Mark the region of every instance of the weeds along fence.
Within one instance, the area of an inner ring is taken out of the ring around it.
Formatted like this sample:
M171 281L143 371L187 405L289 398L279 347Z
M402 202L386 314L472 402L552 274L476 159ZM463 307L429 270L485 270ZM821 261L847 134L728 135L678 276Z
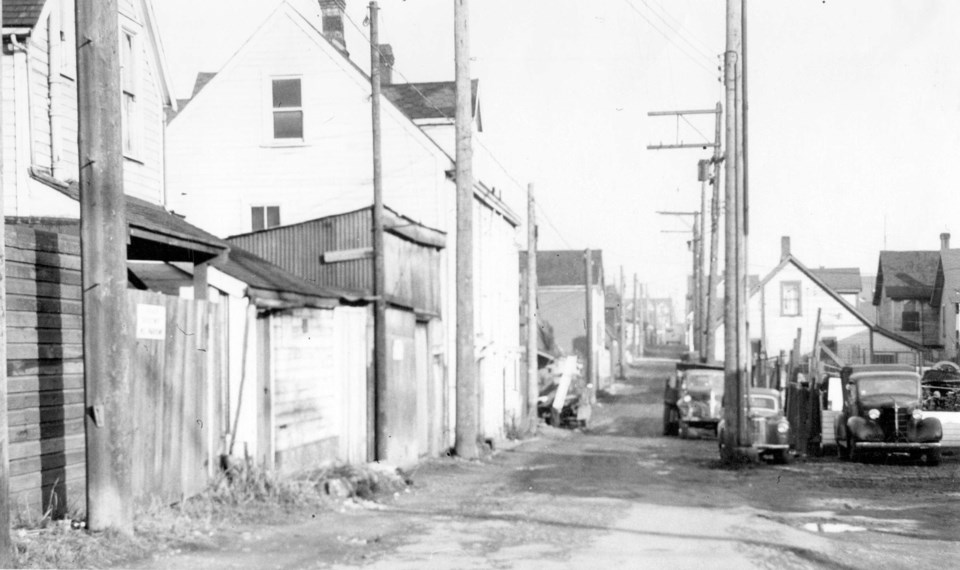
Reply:
M8 413L11 506L21 518L34 518L48 511L53 517L84 508L85 458L84 393L80 248L78 237L18 227L6 228ZM134 407L134 487L137 497L155 497L172 502L201 491L217 463L222 421L219 403L223 397L223 310L219 305L130 290L126 307L132 318L131 336L144 331L142 319L153 318L153 339L133 339L132 388L131 403Z

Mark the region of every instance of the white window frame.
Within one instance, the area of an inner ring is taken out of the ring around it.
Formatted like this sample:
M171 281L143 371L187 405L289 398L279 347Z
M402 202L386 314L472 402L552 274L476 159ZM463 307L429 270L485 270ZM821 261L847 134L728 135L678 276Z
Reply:
M305 110L306 92L306 82L302 74L276 74L263 77L263 103L262 130L264 145L276 147L304 146L307 142L307 114ZM299 80L301 93L301 107L293 107L283 108L284 111L299 111L301 115L301 127L303 132L301 138L274 138L274 115L275 109L273 105L273 82L277 80L289 80L292 79Z
M267 204L265 203L256 203L250 204L247 211L248 217L247 219L250 225L250 231L260 231L282 226L282 210L280 204L274 203ZM256 229L253 223L253 212L255 208L262 208L263 222L263 227L259 229ZM270 226L268 222L268 209L273 207L277 208L278 216L278 224L275 226Z
M780 282L780 315L784 317L798 317L802 316L802 285L800 281L794 280L789 281L784 281ZM787 308L785 303L787 300L786 291L796 289L796 312L790 312Z
M127 159L142 163L144 138L143 104L142 57L142 37L141 30L136 27L125 22L121 22L120 29L121 89L121 102L123 141L123 155ZM126 48L127 38L130 38L130 54L129 61L125 61L123 54Z

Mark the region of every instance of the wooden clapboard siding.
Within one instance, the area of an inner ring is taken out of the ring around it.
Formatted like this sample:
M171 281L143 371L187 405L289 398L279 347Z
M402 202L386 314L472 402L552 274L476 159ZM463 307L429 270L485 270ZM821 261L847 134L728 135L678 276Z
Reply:
M12 226L6 229L7 319L8 428L10 436L11 480L12 503L22 512L37 513L54 504L56 514L83 499L84 454L82 317L79 238ZM81 494L70 495L71 483L74 489L79 483Z
M348 463L358 464L367 461L367 375L372 363L372 343L367 343L367 329L368 321L372 315L369 307L337 307L334 311L337 340L337 355L336 377L341 384L341 422L339 434L339 460Z

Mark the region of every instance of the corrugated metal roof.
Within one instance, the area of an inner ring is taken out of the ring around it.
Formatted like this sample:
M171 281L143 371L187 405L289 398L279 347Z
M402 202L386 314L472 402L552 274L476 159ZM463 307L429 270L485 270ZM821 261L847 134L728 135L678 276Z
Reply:
M883 294L879 290L875 292L874 304L879 306L879 295L884 294L888 297L896 299L921 299L929 302L934 289L940 257L940 251L881 251L880 255L877 281L883 283Z
M838 293L858 293L862 290L862 286L859 268L821 268L809 270L824 282L824 283Z
M46 0L4 0L2 8L3 28L33 28L37 23Z
M584 250L537 251L537 269L538 287L553 286L582 286L585 281ZM603 282L602 250L590 250L593 261L593 284L599 284ZM520 252L523 257L525 262L525 252Z
M443 82L412 83L392 84L382 86L382 94L412 120L431 119L455 119L456 97L455 81ZM477 111L478 80L474 79L471 83L472 90L471 105L475 115Z

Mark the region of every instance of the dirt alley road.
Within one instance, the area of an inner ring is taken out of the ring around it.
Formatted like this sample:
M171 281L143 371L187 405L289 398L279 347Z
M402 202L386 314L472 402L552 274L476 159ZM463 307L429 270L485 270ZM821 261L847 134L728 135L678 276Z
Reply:
M472 463L448 459L426 461L414 474L415 487L386 504L346 505L342 512L304 513L301 521L287 526L265 526L243 529L221 537L219 550L198 551L142 563L139 568L361 568L382 569L465 568L876 568L952 567L960 561L960 459L948 455L941 466L935 468L893 463L852 464L826 458L730 470L720 468L714 436L685 441L661 436L661 380L673 365L649 361L627 382L617 383L603 396L587 433L545 429L540 437L494 455L490 460Z

